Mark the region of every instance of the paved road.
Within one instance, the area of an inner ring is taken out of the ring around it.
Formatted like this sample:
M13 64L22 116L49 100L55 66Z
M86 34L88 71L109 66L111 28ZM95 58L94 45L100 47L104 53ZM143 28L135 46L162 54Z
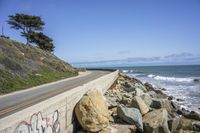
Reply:
M71 78L64 80L48 84L39 86L31 89L17 92L12 93L4 96L0 96L0 119L8 115L18 111L46 99L61 93L74 88L78 86L82 85L88 82L98 78L109 73L111 73L107 71L89 71L88 74L84 74L77 77Z

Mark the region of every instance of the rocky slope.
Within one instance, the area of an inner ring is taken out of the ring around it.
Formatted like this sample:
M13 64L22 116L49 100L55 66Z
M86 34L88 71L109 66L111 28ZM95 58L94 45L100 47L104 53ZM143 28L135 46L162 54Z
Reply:
M91 132L102 133L162 133L193 133L200 132L200 115L193 111L190 112L186 110L181 108L173 102L173 98L168 96L163 93L161 88L154 88L151 84L147 83L144 84L140 81L134 78L131 78L121 73L115 84L105 93L104 98L101 93L94 89L86 94L80 101L75 108L75 112L82 129L79 129L78 133L87 133Z
M26 45L9 39L0 37L0 94L3 94L22 89L41 84L57 80L68 77L77 75L77 70L74 68L69 64L61 60L51 53L42 50L34 46Z

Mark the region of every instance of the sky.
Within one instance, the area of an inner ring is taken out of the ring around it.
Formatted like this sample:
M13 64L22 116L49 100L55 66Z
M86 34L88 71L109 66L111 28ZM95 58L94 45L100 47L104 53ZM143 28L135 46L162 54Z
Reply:
M105 64L109 62L111 65L116 63L123 64L125 62L132 65L171 64L200 64L200 0L0 0L0 25L4 25L5 35L6 35L15 40L26 42L24 38L20 36L20 32L10 28L6 22L8 19L8 15L13 15L16 13L22 13L40 16L45 23L44 33L53 38L55 46L55 55L68 62L75 64L87 64L96 63L96 65Z

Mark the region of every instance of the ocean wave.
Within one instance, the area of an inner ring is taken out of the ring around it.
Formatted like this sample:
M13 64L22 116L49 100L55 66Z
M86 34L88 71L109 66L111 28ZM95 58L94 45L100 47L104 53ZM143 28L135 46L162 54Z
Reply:
M126 70L122 70L123 73L128 73L130 71Z
M147 77L152 78L156 76L152 74L151 75L150 73Z
M159 76L155 76L154 79L159 80L173 81L180 82L193 82L193 79L191 78L183 78L169 77Z
M193 82L197 79L195 78L190 78L192 77L187 78L183 78L173 77L168 77L156 75L150 74L147 76L150 78L152 78L156 80L170 81L173 82L173 81L178 82Z
M133 70L122 70L123 73L133 73L135 71Z
M132 77L132 76L135 77L141 76L145 74L136 73L132 74L134 73L129 73L131 74L127 74Z

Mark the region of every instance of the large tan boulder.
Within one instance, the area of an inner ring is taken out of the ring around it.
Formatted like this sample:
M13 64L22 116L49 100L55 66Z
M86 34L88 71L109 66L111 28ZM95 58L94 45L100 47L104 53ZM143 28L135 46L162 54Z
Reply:
M150 112L145 115L144 115L143 119L144 133L170 133L170 131L168 127L168 113L166 109L165 108L161 108L163 109L160 109Z
M140 98L142 97L136 96L132 99L132 103L131 106L139 109L142 115L147 114L145 113L149 112L149 108L147 104Z
M102 93L95 89L88 92L88 93L84 95L76 106L75 109L75 113L78 120L83 129L84 129L87 131L93 132L97 132L105 128L109 125L109 114L108 109L105 103Z

